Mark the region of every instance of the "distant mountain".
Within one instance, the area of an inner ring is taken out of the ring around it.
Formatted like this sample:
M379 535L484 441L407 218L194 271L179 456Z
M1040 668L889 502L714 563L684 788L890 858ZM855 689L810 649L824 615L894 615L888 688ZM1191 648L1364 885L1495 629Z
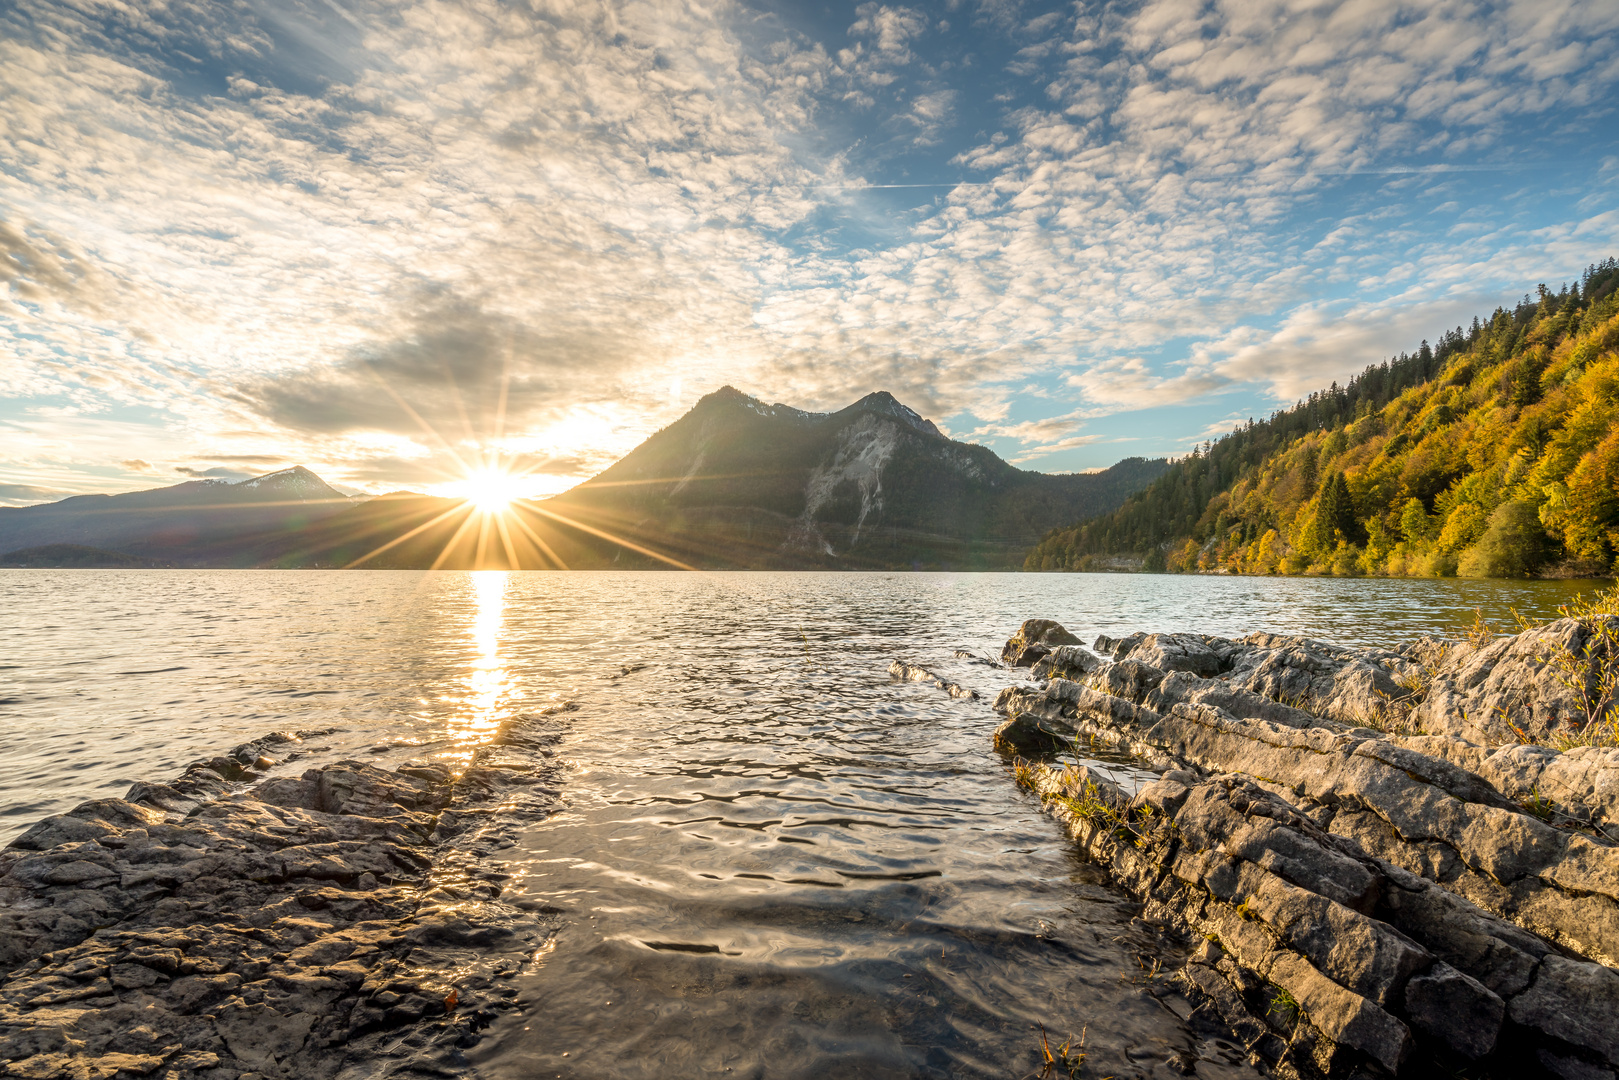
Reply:
M159 568L169 565L160 561L108 550L71 544L50 544L42 546L12 551L0 555L0 568L114 568L118 569Z
M930 422L886 393L873 394L836 413L823 414L763 403L728 387L702 398L691 411L603 473L554 499L517 505L504 517L489 517L464 501L403 492L349 499L302 466L236 483L208 480L115 496L79 496L49 505L0 510L0 550L74 544L184 565L294 567L446 568L497 567L643 568L675 565L705 568L1014 569L1034 540L1055 526L1112 510L1164 471L1166 462L1131 459L1094 474L1052 475L1018 470L984 447L951 441Z
M354 505L353 501L324 483L317 475L300 466L237 482L212 479L191 481L170 487L112 495L82 495L49 504L17 508L0 508L0 552L66 543L167 560L213 562L239 538L298 529Z
M831 414L805 412L785 405L767 405L728 386L704 397L682 418L656 434L602 474L542 505L550 514L673 556L691 565L761 568L1015 568L1030 545L1051 528L1112 510L1163 472L1168 463L1132 458L1096 474L1054 475L1018 470L984 447L950 440L926 419L885 392L877 392ZM647 557L620 549L613 553L619 563L648 564Z

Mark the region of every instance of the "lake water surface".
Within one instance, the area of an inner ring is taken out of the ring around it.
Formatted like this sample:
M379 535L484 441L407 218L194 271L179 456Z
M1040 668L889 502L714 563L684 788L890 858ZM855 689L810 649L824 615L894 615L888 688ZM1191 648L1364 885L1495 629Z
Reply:
M0 839L87 798L121 795L134 779L168 779L189 761L273 730L322 730L290 772L332 758L464 757L507 716L567 700L578 704L560 752L572 766L560 813L523 833L512 888L569 913L568 926L518 983L529 1010L493 1029L475 1052L480 1073L492 1077L784 1077L1023 1076L1035 1071L1039 1024L1056 1039L1085 1037L1088 1076L1252 1076L1231 1048L1193 1033L1174 994L1152 993L1152 964L1178 965L1174 944L1158 937L1016 787L988 742L996 721L987 703L1014 674L952 655L960 647L990 657L1023 617L1054 617L1085 638L1139 629L1293 633L1377 645L1465 628L1478 610L1505 628L1514 609L1536 620L1593 583L1326 580L1100 575L0 571ZM929 685L890 683L885 668L895 656L925 664L981 692L983 701L954 701Z

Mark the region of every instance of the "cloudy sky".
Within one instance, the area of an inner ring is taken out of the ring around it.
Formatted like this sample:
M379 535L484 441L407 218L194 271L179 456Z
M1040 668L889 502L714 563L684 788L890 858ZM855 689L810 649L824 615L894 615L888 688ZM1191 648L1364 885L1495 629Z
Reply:
M1555 288L1619 249L1619 5L1609 0L1186 0L1053 4L990 0L911 4L542 0L13 0L0 15L0 502L18 504L301 464L371 492L446 485L452 456L500 450L534 471L535 491L558 490L597 471L722 384L806 409L831 409L885 388L946 428L1030 469L1069 471L1172 452L1417 344L1546 282Z

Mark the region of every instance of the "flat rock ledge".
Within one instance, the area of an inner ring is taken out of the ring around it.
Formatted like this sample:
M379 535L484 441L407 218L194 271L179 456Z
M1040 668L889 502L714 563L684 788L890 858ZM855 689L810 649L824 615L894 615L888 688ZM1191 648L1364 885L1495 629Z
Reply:
M1251 1061L1285 1077L1552 1076L1576 1080L1615 1077L1619 1063L1619 849L1609 837L1619 808L1619 751L1582 747L1564 752L1519 743L1512 728L1548 735L1578 730L1578 697L1545 672L1547 640L1578 641L1584 629L1570 620L1477 647L1426 642L1400 650L1357 649L1259 633L1237 640L1187 634L1101 638L1088 650L1050 620L1031 620L1007 645L1006 663L1029 667L1032 681L1003 689L994 706L1007 717L994 734L1020 779L1096 861L1144 904L1144 917L1198 945L1178 977L1205 1018L1216 1019L1248 1048ZM1095 767L1051 763L1052 751L1095 741L1128 752L1161 778L1132 792ZM1489 722L1455 715L1460 702L1495 710Z
M512 843L502 832L551 813L555 799L557 718L542 715L513 718L459 775L441 764L417 761L388 772L354 760L267 780L263 772L296 754L300 734L276 733L191 767L171 784L136 784L124 799L98 799L36 824L0 853L0 1076L50 1080L248 1080L469 1075L463 1053L500 1011L521 1006L507 982L556 928L554 913L502 901L506 868L489 857Z

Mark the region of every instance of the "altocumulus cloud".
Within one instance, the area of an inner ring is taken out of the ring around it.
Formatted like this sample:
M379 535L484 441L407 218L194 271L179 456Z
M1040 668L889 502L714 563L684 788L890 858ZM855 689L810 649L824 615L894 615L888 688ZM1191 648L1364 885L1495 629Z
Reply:
M20 0L0 23L0 350L0 391L20 432L44 431L37 410L68 405L107 424L149 424L148 461L296 460L372 488L449 477L455 456L497 442L558 487L603 465L725 381L776 400L824 408L881 387L1022 460L1069 468L1097 464L1118 446L1091 426L1175 402L1205 412L1130 449L1163 451L1230 412L1253 413L1413 345L1536 276L1568 275L1619 247L1619 219L1601 158L1612 143L1619 7L1595 1L1245 2L850 4L824 17L776 15L738 3L498 3L494 0L105 5ZM0 451L0 479L91 477L103 462L75 449L57 434Z

